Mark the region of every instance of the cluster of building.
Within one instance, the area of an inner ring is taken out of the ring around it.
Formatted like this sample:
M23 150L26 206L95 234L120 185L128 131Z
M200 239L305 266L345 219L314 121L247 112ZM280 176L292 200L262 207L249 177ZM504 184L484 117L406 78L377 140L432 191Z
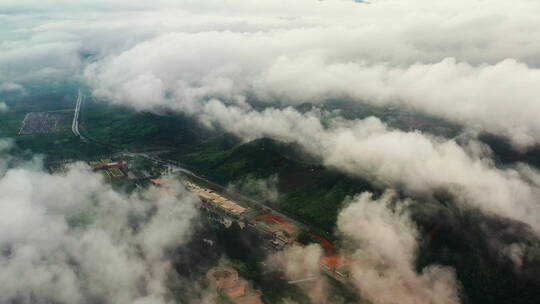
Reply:
M102 173L106 180L110 180L124 178L127 171L127 163L123 161L113 161L110 159L100 159L102 160L88 162L93 171L99 171Z
M262 233L267 242L269 249L282 250L285 246L290 245L294 242L294 238L298 234L299 230L297 226L284 217L271 212L266 212L259 214L252 209L242 206L235 202L222 196L213 190L199 186L187 180L186 184L187 188L198 194L202 202L202 206L210 211L219 210L222 214L220 222L227 226L230 222L235 221L242 227L247 226Z
M300 232L299 227L293 222L287 218L277 213L269 211L256 213L250 208L244 207L224 197L212 190L197 185L191 182L187 181L186 186L192 191L198 194L202 202L202 207L211 211L216 214L224 225L232 221L237 221L241 227L246 227L260 232L267 241L268 249L277 250L281 250L288 246L303 246L294 240ZM312 240L320 245L323 249L324 253L320 259L319 264L324 271L336 278L346 280L349 275L350 260L344 256L337 253L333 244L324 238L311 232L309 235ZM214 210L219 210L223 212L215 213Z
M214 207L219 208L228 213L232 215L237 216L244 214L246 211L248 209L222 196L214 191L210 189L203 188L193 183L188 181L186 185L190 190L196 192L204 203L210 204Z
M262 304L261 298L262 294L259 290L254 291L250 287L248 282L244 279L240 277L235 269L226 267L216 267L209 270L206 275L208 282L221 293L229 298L234 304Z
M108 181L120 179L127 179L136 183L153 179L157 180L162 173L163 169L162 166L154 166L146 164L142 166L138 166L135 164L140 164L140 159L134 160L132 156L127 156L128 158L119 159L106 157L102 156L102 158L89 161L86 162L94 172L101 173L104 178ZM50 162L46 165L52 173L62 174L67 172L70 164L77 162L79 160L73 159L66 159L66 160Z
M299 228L284 217L277 214L271 213L264 213L250 219L247 225L257 228L266 232L272 236L269 242L271 247L272 247L276 250L281 250L286 246L294 243L294 238L299 232Z

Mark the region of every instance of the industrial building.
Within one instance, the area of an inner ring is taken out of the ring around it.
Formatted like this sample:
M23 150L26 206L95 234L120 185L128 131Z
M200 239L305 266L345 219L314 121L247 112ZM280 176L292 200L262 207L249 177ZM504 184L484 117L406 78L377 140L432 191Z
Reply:
M124 172L128 171L127 170L127 163L124 161L113 161L110 159L100 159L102 160L92 161L88 162L89 166L91 167L93 171L97 172L97 171L101 172L104 178L109 181L114 179L118 179L123 178L126 176Z
M204 202L212 204L212 205L221 209L230 214L238 216L246 212L247 208L244 207L222 196L211 189L207 189L200 187L193 183L187 181L187 187L191 190L197 193Z

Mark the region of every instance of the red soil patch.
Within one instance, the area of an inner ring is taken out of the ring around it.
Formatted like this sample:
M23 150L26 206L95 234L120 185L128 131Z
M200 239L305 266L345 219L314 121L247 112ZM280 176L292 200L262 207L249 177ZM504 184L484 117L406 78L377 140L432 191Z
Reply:
M328 256L334 255L335 251L335 246L327 240L320 236L312 233L309 233L310 237L317 241L324 249L325 250L325 254Z
M256 218L249 220L254 223L259 221L264 222L278 229L286 232L290 235L293 235L297 233L298 229L295 225L288 220L282 216L276 214L270 213L261 214Z
M259 218L271 223L275 223L279 225L288 224L289 222L288 220L281 216L276 214L268 213L266 213L259 216Z
M339 255L329 255L331 256L326 256L321 258L320 262L328 267L332 268L336 268L344 266L348 264L348 262L343 256Z

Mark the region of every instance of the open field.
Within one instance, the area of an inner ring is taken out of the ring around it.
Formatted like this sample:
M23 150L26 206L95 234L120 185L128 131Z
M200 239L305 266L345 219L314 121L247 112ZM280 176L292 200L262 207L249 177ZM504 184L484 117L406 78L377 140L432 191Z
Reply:
M68 112L29 112L25 117L22 122L21 127L19 134L25 134L52 133L57 132L61 129L63 124L68 120Z
M60 116L65 116L68 122L71 117L70 111L73 110L76 95L70 86L54 88L52 91L49 88L37 89L26 94L12 94L0 93L0 99L7 105L8 110L0 113L0 136L7 137L15 137L20 134L25 135L31 134L29 130L45 128L40 134L48 134L55 126L55 122L59 122ZM60 131L65 124L56 124L55 132ZM22 123L26 119L25 124Z
M0 93L0 99L8 106L8 110L0 113L0 137L6 137L13 138L17 147L21 151L30 151L45 155L48 161L67 159L83 159L93 157L97 155L110 153L109 149L83 142L71 133L70 122L72 117L76 99L78 86L69 85L41 88L29 88L27 94L10 94Z

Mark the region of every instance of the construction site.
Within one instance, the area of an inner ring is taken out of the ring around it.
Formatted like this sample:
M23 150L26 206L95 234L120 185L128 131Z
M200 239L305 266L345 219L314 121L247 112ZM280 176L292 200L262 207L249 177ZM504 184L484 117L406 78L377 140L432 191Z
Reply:
M282 250L288 246L303 246L295 240L303 227L282 215L269 210L256 210L250 207L239 203L211 189L200 186L190 181L186 181L185 184L187 188L197 194L201 200L201 207L216 215L219 222L227 226L235 220L240 226L246 229L252 229L264 236L267 250L277 251ZM349 276L349 271L350 259L338 253L334 245L324 238L316 234L310 233L308 235L311 241L320 245L323 250L323 254L319 262L322 270L333 277L341 281L347 280Z
M262 292L258 290L253 290L248 282L244 279L240 277L235 269L227 267L216 267L209 270L206 275L206 278L212 287L213 286L219 292L235 304L262 304L261 298Z
M294 243L295 238L300 231L298 225L285 217L271 211L253 208L226 197L214 190L200 186L190 181L186 181L186 187L197 194L201 200L201 207L206 209L211 212L218 214L222 222L230 222L235 221L242 227L255 230L266 237L268 249L281 250L286 246Z

